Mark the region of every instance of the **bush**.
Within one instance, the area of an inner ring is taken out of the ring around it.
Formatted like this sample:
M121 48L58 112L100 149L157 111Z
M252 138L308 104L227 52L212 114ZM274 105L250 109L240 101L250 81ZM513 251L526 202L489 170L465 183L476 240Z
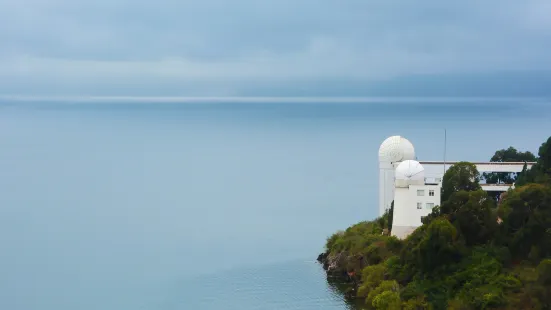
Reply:
M400 310L401 308L401 304L400 297L398 293L393 291L384 291L384 292L376 296L373 300L372 304L375 309L380 310Z
M375 306L374 304L374 300L381 294L388 291L399 293L399 285L396 281L392 280L386 280L381 282L378 286L370 291L365 301L366 304Z

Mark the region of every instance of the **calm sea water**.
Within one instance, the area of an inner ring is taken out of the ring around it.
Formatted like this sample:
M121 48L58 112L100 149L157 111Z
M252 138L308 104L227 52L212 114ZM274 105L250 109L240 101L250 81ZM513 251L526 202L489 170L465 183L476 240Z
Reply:
M460 101L426 103L419 101L354 104L237 104L132 104L0 103L0 309L18 310L235 309L349 309L342 298L326 280L322 270L314 261L328 235L357 222L377 216L377 152L379 144L388 136L398 134L407 137L415 146L420 160L441 160L443 155L443 128L448 129L448 160L488 160L495 150L512 145L520 149L535 151L551 133L551 105L526 99L485 102Z

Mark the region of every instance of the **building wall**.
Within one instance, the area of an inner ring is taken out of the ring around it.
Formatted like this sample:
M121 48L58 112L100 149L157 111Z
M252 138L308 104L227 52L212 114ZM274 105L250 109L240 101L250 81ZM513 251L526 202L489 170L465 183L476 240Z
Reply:
M445 172L444 169L444 165L442 164L423 164L423 166L425 170L425 178L437 178L441 180L442 179ZM449 169L450 165L446 165L446 170Z
M392 235L393 235L399 238L405 238L416 228L422 225L421 218L431 213L433 207L440 205L441 193L441 185L411 185L406 188L395 188L394 209L393 218ZM418 196L418 191L421 191L425 194L422 196ZM429 195L430 191L433 191L434 196ZM418 202L422 208L418 210Z
M386 209L390 208L391 203L394 199L394 186L395 170L395 166L390 163L380 162L379 165L380 170L379 171L379 216L383 215Z

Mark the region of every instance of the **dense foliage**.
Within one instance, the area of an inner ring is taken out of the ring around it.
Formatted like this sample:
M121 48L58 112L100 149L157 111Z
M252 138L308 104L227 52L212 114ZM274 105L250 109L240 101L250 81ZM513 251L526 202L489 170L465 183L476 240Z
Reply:
M509 147L509 148L496 151L494 155L490 160L492 162L536 162L536 156L532 153L528 151L524 152L520 151L513 147ZM515 184L524 171L520 173L496 172L487 172L482 174L482 178L486 184ZM499 192L488 192L489 195L496 200L498 200L501 193Z
M467 191L472 191L480 189L479 180L480 182L480 175L476 168L474 164L466 162L459 162L450 167L443 177L442 194L442 201L446 200L454 193L462 190Z
M518 151L515 147L510 147L506 149L497 150L490 160L492 162L536 162L536 156L532 153L528 151L524 152ZM486 183L491 184L511 184L515 183L519 175L518 173L496 172L489 173L484 173L483 177Z
M498 202L480 189L479 181L481 177L473 164L464 162L456 164L447 171L444 177L443 200L424 220L423 224L403 241L390 236L393 208L382 217L370 222L361 222L328 238L325 252L320 259L330 275L344 276L353 284L347 295L365 303L364 308L371 309L551 309L551 137L540 147L537 160L528 152L519 152L512 148L498 151L492 159L496 161L537 161L536 165L518 175L486 175L504 182L511 181L513 177L517 180L516 187L504 194Z

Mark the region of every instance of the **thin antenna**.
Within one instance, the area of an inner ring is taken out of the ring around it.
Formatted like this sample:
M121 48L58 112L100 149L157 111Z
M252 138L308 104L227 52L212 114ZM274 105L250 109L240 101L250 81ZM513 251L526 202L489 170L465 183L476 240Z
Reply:
M447 141L447 131L445 128L444 132L445 130L444 149L444 169L443 173L444 172L443 177L444 175L446 171L446 157ZM442 177L442 185L443 183L444 178Z

